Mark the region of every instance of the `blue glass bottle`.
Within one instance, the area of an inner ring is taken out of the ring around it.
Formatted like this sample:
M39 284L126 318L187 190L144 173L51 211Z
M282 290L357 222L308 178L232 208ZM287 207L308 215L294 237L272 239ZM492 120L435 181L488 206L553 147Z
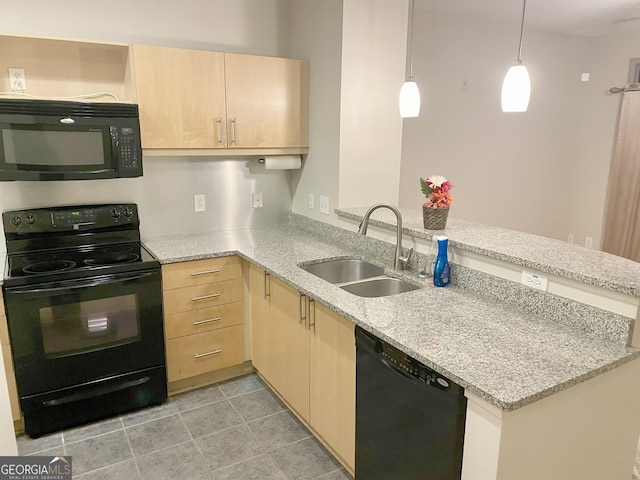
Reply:
M438 287L444 287L450 284L450 268L447 255L448 243L448 236L438 236L437 239L438 247L438 251L435 263L434 272L434 285Z

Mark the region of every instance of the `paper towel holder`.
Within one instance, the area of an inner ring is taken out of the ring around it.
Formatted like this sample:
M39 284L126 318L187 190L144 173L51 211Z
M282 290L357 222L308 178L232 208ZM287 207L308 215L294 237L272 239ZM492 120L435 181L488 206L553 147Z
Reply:
M286 155L282 155L276 155L272 156L266 155L263 157L258 157L258 164L262 166L267 170L285 170L300 169L302 164L302 155L291 155L293 154Z

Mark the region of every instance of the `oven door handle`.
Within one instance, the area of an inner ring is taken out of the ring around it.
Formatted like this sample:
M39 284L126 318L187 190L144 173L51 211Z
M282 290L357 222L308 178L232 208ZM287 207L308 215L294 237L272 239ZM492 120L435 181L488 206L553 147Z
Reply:
M15 293L19 294L32 293L57 292L62 291L80 289L109 284L114 283L120 283L124 281L135 280L158 274L154 271L152 272L107 275L100 277L88 279L80 279L68 281L52 282L44 285L52 285L49 287L39 287L27 286L7 289L7 293Z

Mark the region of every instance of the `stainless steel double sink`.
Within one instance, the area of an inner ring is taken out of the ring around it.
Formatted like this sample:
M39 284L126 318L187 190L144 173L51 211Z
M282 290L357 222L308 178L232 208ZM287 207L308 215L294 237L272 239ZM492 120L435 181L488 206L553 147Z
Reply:
M340 259L336 260L330 260L299 266L303 269L350 293L363 297L379 297L402 293L418 289L419 287L411 283L391 277L385 274L383 268L365 261L357 259Z

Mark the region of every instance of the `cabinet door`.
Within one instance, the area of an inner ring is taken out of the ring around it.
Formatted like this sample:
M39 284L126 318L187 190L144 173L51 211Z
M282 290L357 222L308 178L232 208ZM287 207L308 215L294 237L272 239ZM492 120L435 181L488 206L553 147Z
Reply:
M263 270L251 263L250 268L250 303L251 326L251 348L252 364L261 374L266 379L270 382L275 377L277 369L276 357L272 348L276 343L278 335L276 330L280 325L276 322L271 322L269 316L269 300L267 296L268 280Z
M271 276L269 288L270 299L269 316L271 322L276 322L280 325L277 330L278 336L271 348L273 349L277 359L277 370L274 380L274 386L295 411L305 420L309 420L309 335L306 322L300 319L300 308L305 301L299 297L298 290Z
M251 264L250 272L252 339L252 363L261 374L297 413L307 421L309 416L309 336L305 321L300 322L298 305L300 300L297 290L271 276L264 277L263 271Z
M348 465L353 470L355 466L355 390L356 380L354 324L332 311L314 302L314 319L315 325L310 334L310 373L311 377L310 396L310 424L316 431Z
M301 60L234 54L225 54L226 95L228 124L228 148L268 147L277 148L308 146L307 130L308 114L308 62Z
M140 45L133 45L137 100L140 110L142 148L226 148L224 129L226 115L224 71L224 53Z

